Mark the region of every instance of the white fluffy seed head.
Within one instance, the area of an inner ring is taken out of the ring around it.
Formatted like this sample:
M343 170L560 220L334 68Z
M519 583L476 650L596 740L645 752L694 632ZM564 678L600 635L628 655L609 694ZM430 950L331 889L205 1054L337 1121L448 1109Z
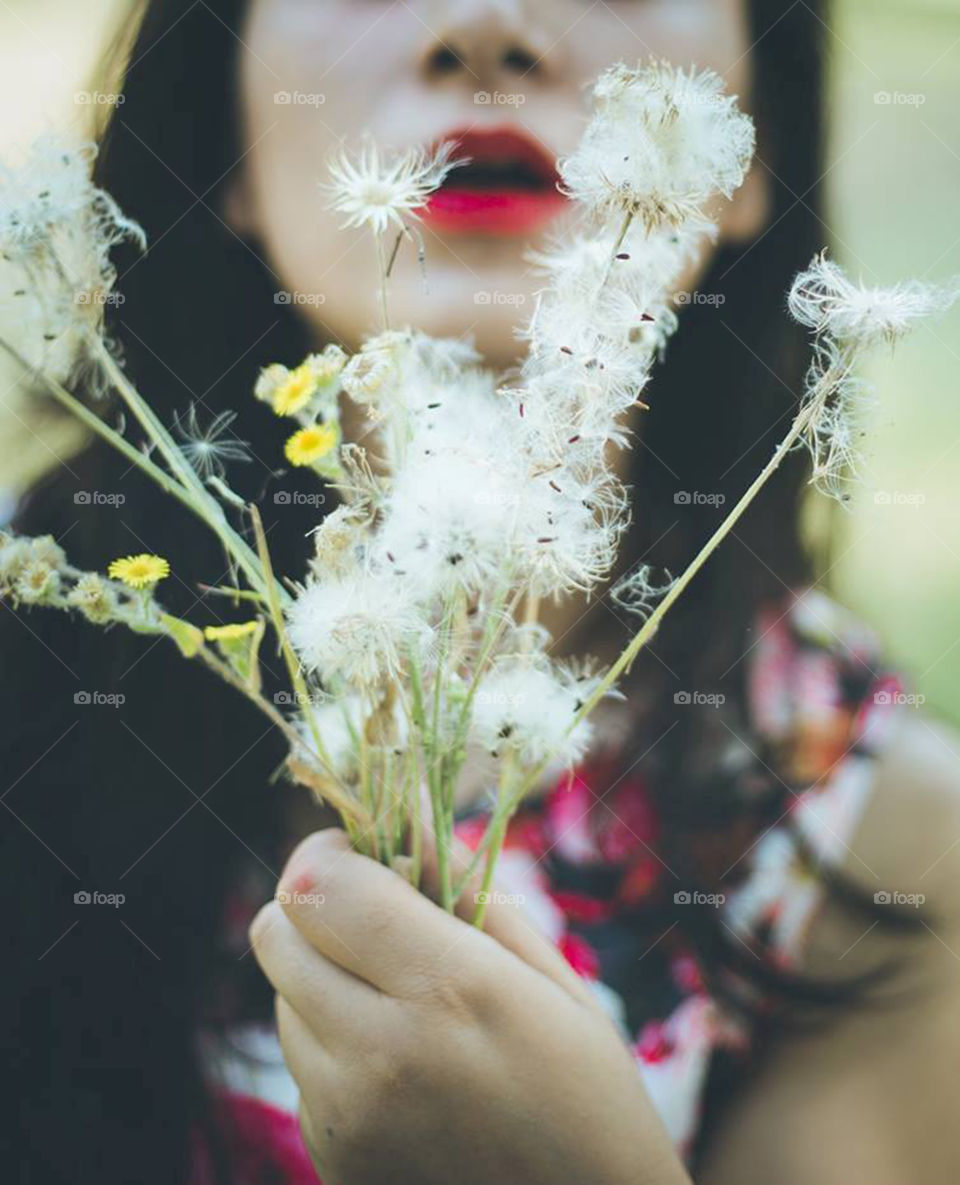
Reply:
M854 283L836 263L828 259L825 252L815 257L808 269L797 276L789 292L788 303L792 317L819 335L828 335L840 343L862 348L883 341L893 344L913 329L917 322L929 316L946 311L960 297L960 282L938 285L909 281L886 287L875 287Z
M412 599L404 583L390 576L365 573L346 580L310 583L295 600L288 613L290 639L306 668L317 673L326 685L346 684L355 687L372 687L399 675L405 654L412 647L422 649L429 641L431 631L421 609Z
M335 156L329 167L331 182L320 188L330 196L329 207L344 215L343 228L367 227L379 235L391 227L401 231L407 221L418 217L418 212L458 162L451 159L455 144L444 143L431 150L417 147L393 154L384 154L375 142L367 141L355 157L344 150Z
M753 154L755 139L752 121L737 109L736 99L723 93L723 83L714 72L685 72L657 62L634 70L620 63L602 74L594 89L594 116L578 148L559 165L566 193L603 219L633 215L650 228L666 223L678 225L718 193L729 198L741 183Z
M90 174L97 147L91 144L76 145L52 136L35 141L23 159L15 165L0 163L0 334L35 368L64 383L89 350L91 341L102 333L105 309L117 299L114 293L116 274L110 259L111 250L125 239L146 246L142 229L124 216L110 196L94 185Z
M582 721L568 733L577 712L596 685L596 677L579 674L544 660L532 660L521 656L504 659L496 663L474 698L471 726L471 741L485 750L498 756L512 750L523 763L534 765L547 760L553 769L568 767L581 759L590 741L591 727L588 721Z

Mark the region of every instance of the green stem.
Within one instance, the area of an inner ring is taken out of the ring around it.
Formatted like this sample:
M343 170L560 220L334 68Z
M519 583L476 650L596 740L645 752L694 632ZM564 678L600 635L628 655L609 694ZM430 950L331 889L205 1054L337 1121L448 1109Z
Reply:
M255 553L227 521L221 505L211 494L158 417L133 385L101 339L97 337L91 342L95 353L113 387L133 414L147 435L152 440L183 487L192 492L194 499L190 506L217 536L229 556L234 557L256 590L265 594L264 578ZM285 604L290 600L289 594L281 588L279 592Z
M265 593L272 622L291 682L297 694L300 708L309 728L318 756L326 768L329 775L339 782L336 772L323 743L312 709L311 697L298 660L289 641L278 596L278 586L274 574L261 517L257 508L251 504L248 508L253 526L261 565L264 573Z
M166 492L174 497L195 514L196 508L189 491L177 480L161 469L147 456L107 424L56 380L41 371L37 371L12 345L0 337L0 346L23 368L24 372L38 378L53 397L85 426L106 441Z
M623 673L628 673L641 650L653 639L666 615L722 542L728 535L798 441L817 419L830 395L849 368L849 360L845 360L825 374L764 467L678 579L674 583L573 718L566 731L566 736L590 714ZM538 782L549 764L552 755L545 758L526 774L506 803L504 810L505 818L509 819L523 799ZM496 840L495 823L498 827L499 803L498 808L476 850L466 872L457 884L455 897L459 897L486 853L492 849Z
M375 232L374 237L376 246L377 262L379 277L379 292L381 309L382 327L385 332L390 329L387 295L388 272L381 235Z

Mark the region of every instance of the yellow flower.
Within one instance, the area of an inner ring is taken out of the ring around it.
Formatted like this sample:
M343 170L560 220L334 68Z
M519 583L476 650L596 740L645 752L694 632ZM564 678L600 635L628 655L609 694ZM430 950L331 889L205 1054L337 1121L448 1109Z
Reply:
M259 623L255 621L241 623L232 623L220 626L207 626L204 630L204 635L207 641L227 641L238 640L251 635L257 631Z
M148 553L119 558L111 562L108 569L108 577L119 580L130 588L142 590L150 587L170 575L170 567L167 559Z
M306 361L288 374L284 381L273 390L271 397L272 406L275 413L282 416L294 415L306 407L316 392L318 385L318 380L314 368Z
M299 431L287 440L285 447L286 458L293 466L310 466L328 454L338 445L339 433L335 424L316 424Z

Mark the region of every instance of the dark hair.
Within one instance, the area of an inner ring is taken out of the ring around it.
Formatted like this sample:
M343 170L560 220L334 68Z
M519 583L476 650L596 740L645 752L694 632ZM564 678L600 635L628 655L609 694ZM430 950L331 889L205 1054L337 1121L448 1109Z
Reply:
M229 893L244 867L276 875L286 842L270 779L283 757L283 743L244 702L180 659L171 646L67 622L54 614L4 615L7 796L3 872L12 886L10 946L27 982L2 975L3 1015L13 1021L13 1082L3 1122L11 1123L21 1150L20 1181L176 1182L186 1180L193 1128L206 1126L218 1148L195 1052L197 1027L222 1015L224 992L267 1010L270 996L248 956L221 943ZM236 431L264 457L280 456L281 430L248 396L258 367L271 360L296 361L309 346L303 327L272 295L282 285L256 251L225 228L219 212L225 182L243 153L234 103L240 0L209 7L184 0L153 0L129 56L124 103L111 123L98 167L100 181L143 226L152 245L146 255L119 254L121 304L112 324L132 375L167 420L194 400L210 413L239 407ZM630 557L679 570L717 522L717 509L698 503L676 510L679 491L708 491L733 501L767 458L800 389L807 344L784 315L783 291L824 240L819 211L823 120L820 3L753 0L750 7L760 158L773 194L769 228L755 243L721 249L701 289L725 295L723 308L692 305L681 329L698 347L675 350L656 379L639 451ZM803 466L792 458L722 551L710 562L638 671L653 716L667 712L676 685L726 690L742 705L740 656L761 605L810 580L811 568L798 528ZM144 549L170 555L177 563L163 596L175 613L195 612L197 583L227 567L202 530L107 449L93 445L31 494L18 526L64 539L74 564L100 569L115 555ZM670 739L673 844L682 860L692 818L733 836L740 807L716 786L707 811L703 776L714 741L702 718L688 712ZM242 495L259 501L281 570L301 564L313 511L275 510L266 469L249 464L232 475ZM717 968L738 962L727 941L701 921L692 923L691 940ZM122 492L126 501L114 510L74 503L72 491ZM121 706L75 708L74 693L93 689L126 697ZM75 905L75 893L123 893L117 908ZM221 607L206 601L205 620Z

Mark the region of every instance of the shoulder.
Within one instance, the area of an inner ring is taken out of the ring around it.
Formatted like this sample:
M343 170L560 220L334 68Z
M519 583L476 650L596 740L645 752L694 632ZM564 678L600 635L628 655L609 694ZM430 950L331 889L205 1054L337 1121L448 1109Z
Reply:
M957 891L960 887L960 732L918 712L905 710L877 763L874 792L857 840L864 852L893 883L914 884L917 892L924 892L936 913L960 920Z
M903 1180L932 1185L953 1177L951 1169L960 1159L960 1140L955 1121L955 1066L960 1063L960 1012L955 1005L960 983L960 735L911 707L899 710L875 764L873 789L858 827L848 839L840 864L842 873L874 907L871 915L847 908L832 894L812 930L803 970L836 982L883 970L886 977L861 1001L838 1009L823 1026L783 1034L722 1127L702 1178L707 1185L726 1185L746 1179L775 1179L783 1185L831 1185L870 1179L878 1185L896 1185Z
M811 936L807 968L813 973L826 973L842 959L849 973L864 972L909 947L914 971L936 966L939 974L947 977L960 971L960 941L955 938L960 926L960 733L911 707L900 709L881 753L875 757L872 790L859 824L846 847L840 866L842 874L878 906L873 919L843 917L850 912L830 900ZM854 950L840 944L866 931L868 922L876 921ZM943 964L935 949L939 943L954 965ZM890 924L883 923L888 908Z

